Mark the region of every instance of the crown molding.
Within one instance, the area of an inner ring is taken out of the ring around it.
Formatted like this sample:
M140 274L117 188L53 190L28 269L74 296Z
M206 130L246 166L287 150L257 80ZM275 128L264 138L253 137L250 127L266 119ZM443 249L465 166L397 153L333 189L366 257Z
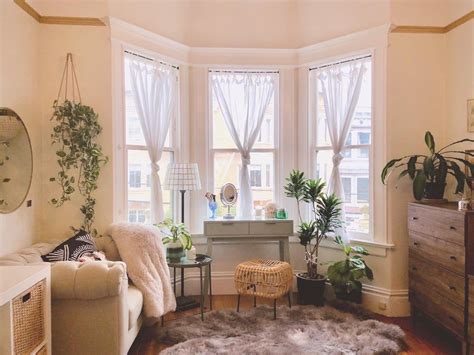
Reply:
M35 9L24 0L13 0L15 4L16 4L39 23L44 24L67 25L95 26L105 26L105 24L102 20L98 18L82 17L73 17L51 16L43 16L38 13Z
M449 32L471 20L474 19L474 10L459 18L445 26L439 26L441 27L433 26L397 26L391 31L394 33L423 33L440 34L444 34Z

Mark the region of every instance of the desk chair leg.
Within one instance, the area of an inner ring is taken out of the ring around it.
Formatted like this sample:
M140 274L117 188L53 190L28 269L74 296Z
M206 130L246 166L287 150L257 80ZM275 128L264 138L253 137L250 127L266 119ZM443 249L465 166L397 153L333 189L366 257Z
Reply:
M291 291L289 291L287 295L288 299L289 307L290 308L292 307L291 300Z
M238 294L237 305L237 312L241 311L240 310L240 296L241 298L240 294Z
M254 307L256 307L256 295L255 297L256 291L256 285L253 285L254 293Z
M274 305L273 303L274 309L274 320L276 320L276 304L277 300L275 298L274 301Z

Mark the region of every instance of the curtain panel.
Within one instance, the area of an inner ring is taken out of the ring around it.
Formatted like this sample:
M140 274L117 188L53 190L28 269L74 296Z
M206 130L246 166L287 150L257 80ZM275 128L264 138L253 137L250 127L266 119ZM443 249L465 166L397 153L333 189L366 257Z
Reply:
M274 93L276 76L268 73L235 73L229 72L219 73L215 72L211 74L212 89L220 108L227 128L236 146L240 153L242 163L239 175L240 181L240 196L237 213L242 217L250 217L253 209L253 200L248 166L251 164L250 153L258 137L264 117L266 109Z
M177 113L178 93L178 73L177 69L157 61L145 60L131 54L125 54L129 62L129 71L134 101L136 106L150 161L151 173L151 213L150 215L151 223L156 223L162 221L164 217L162 190L160 178L158 174L160 169L159 162L161 158L164 146L171 122L175 117Z

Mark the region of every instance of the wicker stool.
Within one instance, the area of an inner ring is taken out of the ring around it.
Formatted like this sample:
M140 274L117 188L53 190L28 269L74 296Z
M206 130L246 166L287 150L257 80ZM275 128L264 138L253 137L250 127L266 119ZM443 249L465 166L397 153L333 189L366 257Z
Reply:
M293 271L290 263L274 260L262 260L258 259L244 262L238 265L235 271L235 278L234 276L235 286L238 294L237 313L240 309L240 299L241 295L254 296L254 308L256 305L256 296L260 297L273 299L274 311L274 319L276 319L276 300L286 294L288 299L290 309L291 305L290 293L292 288L293 276Z

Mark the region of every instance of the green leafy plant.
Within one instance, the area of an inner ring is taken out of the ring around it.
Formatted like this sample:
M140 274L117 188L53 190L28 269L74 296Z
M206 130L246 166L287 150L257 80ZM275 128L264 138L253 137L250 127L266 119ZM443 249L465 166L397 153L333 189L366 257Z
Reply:
M340 236L336 236L335 241L341 248L345 255L345 259L343 260L332 263L328 268L328 277L337 295L347 295L354 291L361 292L362 288L362 283L358 280L365 278L373 281L373 273L362 257L369 255L368 251L363 247L359 246L352 246L349 244L345 244Z
M307 266L307 275L311 280L322 277L318 274L318 258L320 242L342 226L341 217L341 201L333 194L329 195L324 192L326 184L322 179L306 179L304 173L294 169L286 179L287 183L284 188L287 197L295 198L297 205L300 224L298 228L298 232L300 243L305 249L305 259ZM301 203L309 203L311 207L311 212L312 218L308 221L303 221L301 214Z
M460 150L456 150L455 146L462 143L469 142L474 142L474 140L467 138L451 143L440 149L436 150L435 138L428 130L425 135L425 143L429 152L425 155L421 154L405 156L401 158L393 159L388 162L383 169L381 175L381 179L384 185L392 172L397 169L403 167L403 170L398 174L398 179L408 176L413 182L413 194L416 200L420 200L424 197L429 198L442 198L448 175L452 175L456 180L456 186L455 193L462 193L468 178L461 167L466 166L470 175L474 177L474 165L465 159L465 155L474 156L474 154Z
M102 166L106 164L109 159L103 153L102 148L96 141L102 129L98 121L98 116L91 107L66 100L61 104L54 102L54 113L51 119L55 124L51 136L52 144L57 146L56 159L60 169L56 177L49 179L58 183L61 189L61 196L51 199L50 203L57 207L61 206L70 199L77 190L84 200L80 210L83 216L83 221L80 228L96 236L97 230L92 228L95 217L95 210L96 200L92 195L97 188L97 184Z
M155 225L166 235L162 239L164 244L180 242L185 250L190 250L192 246L192 240L191 235L184 223L174 223L172 219L168 218Z

